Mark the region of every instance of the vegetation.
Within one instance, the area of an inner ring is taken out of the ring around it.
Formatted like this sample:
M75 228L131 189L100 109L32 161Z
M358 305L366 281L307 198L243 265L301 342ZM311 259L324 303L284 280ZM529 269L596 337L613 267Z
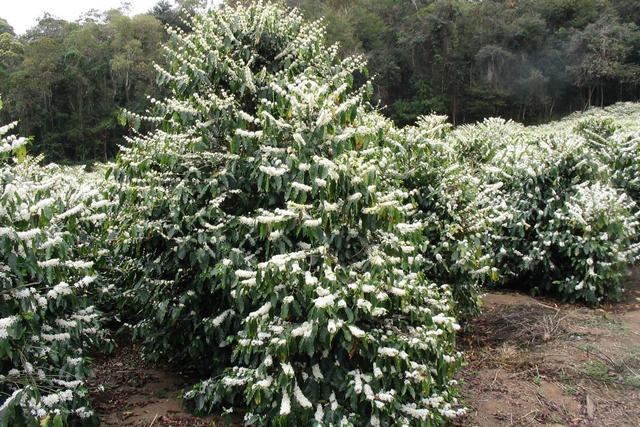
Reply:
M179 16L198 7L198 1L181 1L177 7L170 7L166 1L161 1L149 14L130 17L124 14L126 10L87 13L77 22L69 22L47 15L40 19L39 24L18 37L8 25L0 26L0 88L8 107L4 113L5 120L20 117L20 133L35 136L34 152L45 154L45 161L81 163L113 159L127 129L117 123L120 109L143 110L147 96L156 94L154 63L160 61L162 43L165 39L164 24L176 25L180 23Z
M90 406L85 380L89 373L89 359L92 351L108 349L110 342L100 326L101 315L95 306L96 290L103 284L97 273L106 252L103 240L107 223L104 210L108 203L96 189L96 185L80 170L62 169L56 165L40 166L40 158L27 157L25 149L26 139L8 135L16 123L0 127L0 295L0 392L2 403L0 407L0 425L57 426L80 420L86 425L97 425L97 419Z
M619 101L639 99L640 7L626 0L533 0L472 2L465 0L320 0L288 0L287 4L298 7L308 19L324 18L329 42L339 41L341 56L364 54L373 73L374 101L385 107L380 111L399 125L413 124L420 115L435 113L447 115L453 124L474 122L490 116L527 122L543 121L594 105L604 106ZM163 25L189 30L181 16L198 10L203 1L181 0L176 6L164 0L146 14L130 18L118 10L88 14L77 22L68 22L47 16L24 35L15 36L9 24L0 24L0 91L9 105L2 116L5 122L20 118L20 133L35 136L34 152L46 154L45 161L83 162L112 159L127 130L117 120L121 108L143 114L147 95L158 99L162 94L154 83L154 63L162 61Z
M551 117L593 105L602 105L625 99L638 99L638 27L640 10L625 1L518 0L514 1L420 0L396 2L392 0L326 1L290 0L289 3L300 7L312 17L325 17L330 33L348 49L365 51L371 67L379 77L375 82L377 98L388 107L388 114L399 124L412 123L417 116L430 112L447 113L454 124L479 120L491 115L526 121L547 120Z
M462 163L479 169L478 175L482 181L478 204L491 212L493 253L491 257L502 281L523 281L537 290L551 291L569 300L579 299L593 305L605 297L615 299L620 297L621 285L627 266L635 260L639 250L633 243L637 240L638 220L636 204L626 192L626 188L616 188L619 182L606 163L601 162L598 147L590 145L590 141L570 131L550 132L536 128L528 129L514 123L492 118L476 125L462 127L452 133L451 143L458 146ZM610 134L602 144L613 147L620 135ZM578 134L583 126L577 125Z
M197 412L209 412L220 405L247 406L246 423L268 425L279 419L284 426L298 421L323 424L340 423L386 425L398 420L442 423L457 412L451 405L457 402L448 388L460 360L452 345L457 325L453 317L450 286L432 281L421 269L424 259L416 253L423 241L420 222L412 220L414 209L396 180L378 172L377 164L392 162L392 153L384 151L386 129L392 126L363 102L369 86L353 87L354 74L365 73L362 58L337 59L337 49L325 46L322 28L282 8L259 5L213 13L195 20L192 33L173 32L168 51L170 67L160 73L171 95L155 102L155 114L147 119L162 124L161 129L134 140L120 158L114 174L121 182L119 197L124 212L121 231L133 271L121 276L135 307L146 307L135 330L152 357L168 358L196 368L216 379L206 380L185 395Z
M27 155L28 139L12 136L16 122L0 129L0 425L90 425L98 422L87 397L88 356L111 347L100 312L125 321L149 360L168 362L196 372L201 380L185 391L185 403L198 414L243 408L248 425L445 425L466 412L458 400L455 375L463 360L454 343L461 322L478 312L480 286L520 282L535 292L547 292L592 305L622 296L622 276L639 255L638 158L640 104L624 103L571 116L560 122L530 128L498 117L454 128L444 115L421 115L410 125L399 127L370 102L376 94L363 56L342 54L337 46L328 44L324 25L305 20L300 12L262 1L201 13L185 25L165 6L154 9L177 27L168 29L163 65L156 65L158 88L146 104L123 113L131 133L104 177L75 166L61 167ZM114 12L92 26L101 31L117 21L137 20ZM76 35L90 26L69 24ZM479 2L465 5L482 9L494 2Z

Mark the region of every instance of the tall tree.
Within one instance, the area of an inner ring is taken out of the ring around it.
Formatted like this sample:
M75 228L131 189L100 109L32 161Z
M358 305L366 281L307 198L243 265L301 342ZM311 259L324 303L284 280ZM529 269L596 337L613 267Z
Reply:
M0 17L0 35L3 34L7 33L11 35L15 35L13 27L10 25L6 19Z
M622 23L614 16L605 16L588 25L581 31L575 31L569 41L568 51L572 58L572 64L567 67L569 73L577 87L586 89L586 106L591 106L594 97L594 93L597 89L600 106L604 105L605 99L604 89L606 84L615 81L622 81L633 77L638 65L627 62L632 52L632 40L637 39L638 35L637 27L632 23Z

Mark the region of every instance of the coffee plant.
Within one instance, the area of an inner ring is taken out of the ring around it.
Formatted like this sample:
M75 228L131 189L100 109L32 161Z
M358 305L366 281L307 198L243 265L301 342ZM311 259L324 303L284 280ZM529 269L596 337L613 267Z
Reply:
M584 138L589 144L595 156L599 157L601 161L610 167L612 184L626 192L636 202L640 201L640 126L627 123L620 123L621 117L608 115L605 111L600 114L592 113L585 118L580 118L573 131Z
M157 130L132 139L130 148L123 151L114 172L122 213L118 251L129 260L122 265L126 305L142 308L134 332L143 341L148 357L178 361L211 376L184 395L194 410L202 414L220 406L247 407L245 422L259 425L328 424L353 425L440 424L459 413L452 377L461 361L453 346L456 325L451 285L432 281L426 271L424 225L417 216L415 204L397 176L380 171L392 161L386 136L393 127L365 102L369 89L363 59L354 56L339 61L336 47L325 45L322 25L306 22L296 13L263 2L246 7L228 8L195 18L190 34L174 31L167 49L169 67L160 71L160 80L171 94L164 100L152 100L149 115L129 118L158 124Z
M458 153L446 140L452 129L445 116L433 116L420 117L416 125L389 132L388 139L393 142L383 148L388 160L381 164L381 172L395 176L411 196L411 201L416 207L416 217L423 225L422 234L425 239L419 250L425 259L424 271L432 279L453 284L454 302L458 316L464 318L477 313L479 306L479 286L482 281L497 281L497 274L492 262L492 252L485 249L492 228L487 211L477 203L480 181L467 166L457 160Z
M491 238L494 254L493 258L498 275L505 282L523 282L535 290L555 293L568 300L581 300L594 305L606 297L614 299L620 296L622 282L627 266L637 258L638 249L634 242L638 227L635 203L624 191L616 190L612 184L610 167L592 150L588 141L573 133L538 132L535 128L526 129L502 120L490 119L480 124L456 130L452 141L460 153L476 153L468 167L478 166L483 183L477 202L491 213L490 220L494 225Z
M23 426L97 425L98 421L90 406L85 380L89 373L88 357L91 349L105 349L110 345L100 326L100 314L94 307L92 297L102 280L96 275L96 268L104 254L107 219L103 210L109 204L78 169L63 169L55 165L40 166L40 159L26 156L27 139L9 135L16 123L0 127L0 393L0 426Z

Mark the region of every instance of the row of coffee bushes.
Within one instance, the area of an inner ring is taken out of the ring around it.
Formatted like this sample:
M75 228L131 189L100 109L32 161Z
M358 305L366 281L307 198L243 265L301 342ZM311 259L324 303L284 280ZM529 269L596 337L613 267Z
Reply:
M492 250L495 269L500 281L513 283L542 292L550 292L570 301L579 300L595 306L605 298L618 299L621 295L625 274L638 257L638 212L637 203L638 175L638 130L628 125L616 125L615 114L600 111L586 116L574 117L553 125L529 128L497 119L488 119L481 123L456 129L446 139L457 153L459 163L475 170L474 174L481 181L477 202L488 213L491 224L487 236Z
M91 408L85 381L89 373L88 358L91 349L110 346L100 327L100 313L94 308L92 295L101 284L96 272L103 254L106 217L104 211L108 204L82 172L73 168L62 169L54 165L40 166L39 159L25 156L27 140L10 134L15 124L0 127L0 426L59 426L68 424L97 425L98 421Z
M406 189L411 192L419 217L434 227L425 227L427 242L423 252L432 273L454 284L455 302L468 311L475 306L464 299L478 294L465 290L477 287L479 280L487 284L512 284L538 292L552 293L570 301L582 301L594 306L606 298L615 300L621 297L625 274L638 257L638 169L640 162L638 123L640 109L632 104L621 104L606 110L596 110L550 125L528 128L514 122L492 119L452 130L443 117L433 116L423 117L416 126L399 130L388 149L393 151L395 160L390 174L400 176Z

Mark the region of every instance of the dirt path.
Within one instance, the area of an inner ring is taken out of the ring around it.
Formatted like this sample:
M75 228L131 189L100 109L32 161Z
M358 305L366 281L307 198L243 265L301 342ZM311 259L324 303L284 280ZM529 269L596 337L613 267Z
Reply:
M115 353L103 358L97 359L94 364L96 375L91 381L96 391L91 394L96 411L101 415L101 426L118 426L155 427L166 426L187 427L210 426L215 425L213 416L205 419L196 417L186 412L179 397L181 391L186 385L194 383L186 378L162 368L148 365L142 359L138 350L132 345L121 344Z
M628 290L627 299L624 303L596 309L560 304L515 293L491 293L486 296L483 314L472 322L471 328L461 337L468 365L461 371L462 393L465 404L470 408L469 415L462 425L493 426L640 426L640 294L639 279L637 271L630 281L635 288Z

